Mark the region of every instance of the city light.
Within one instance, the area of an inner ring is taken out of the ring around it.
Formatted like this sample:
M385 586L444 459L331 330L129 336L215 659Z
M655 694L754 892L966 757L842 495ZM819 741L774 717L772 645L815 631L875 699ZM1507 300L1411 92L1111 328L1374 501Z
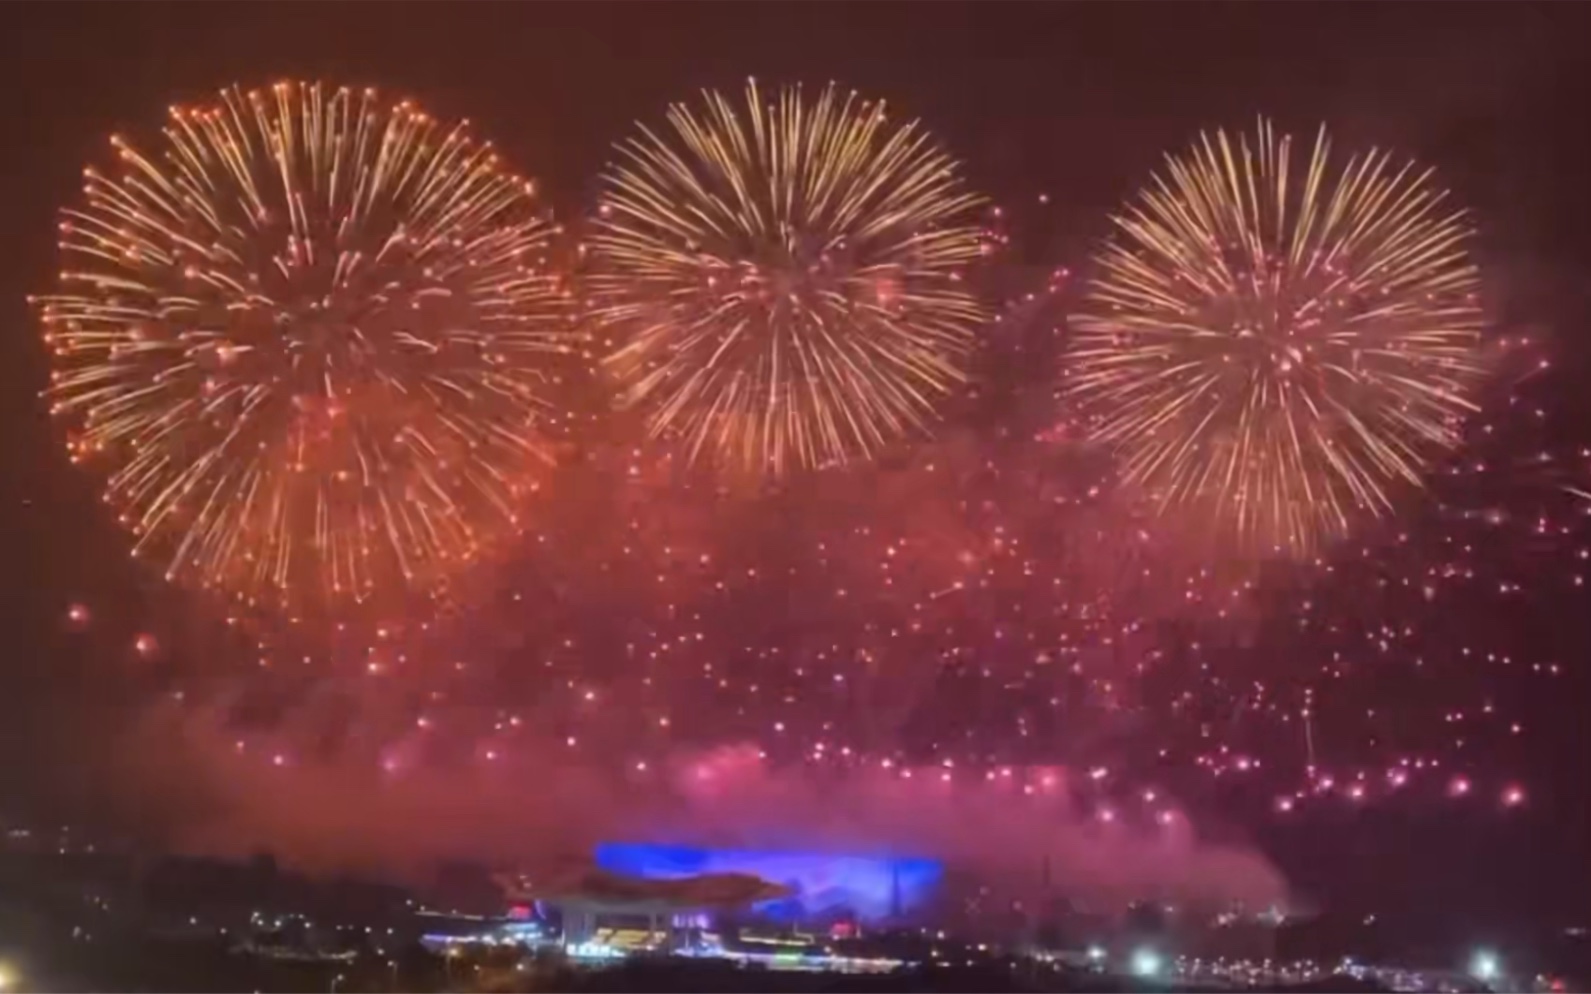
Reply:
M1141 977L1152 977L1158 975L1162 968L1162 960L1159 954L1152 950L1146 949L1139 949L1133 953L1131 961L1131 971L1134 976Z
M1476 979L1484 982L1496 979L1500 973L1500 965L1497 955L1487 950L1478 950L1473 955L1470 961L1469 972Z

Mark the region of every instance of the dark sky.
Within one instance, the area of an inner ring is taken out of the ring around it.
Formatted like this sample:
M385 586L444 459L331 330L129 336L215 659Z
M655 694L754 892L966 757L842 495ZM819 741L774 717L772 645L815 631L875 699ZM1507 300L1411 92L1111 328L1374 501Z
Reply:
M7 4L0 15L6 165L0 203L0 307L0 619L9 638L0 680L0 715L10 756L22 755L46 727L79 727L116 701L95 683L91 662L65 656L52 627L62 604L87 583L121 585L131 615L137 587L95 513L89 482L68 472L35 395L44 382L43 357L24 297L50 285L55 209L76 194L81 166L103 158L108 133L156 126L168 103L209 97L220 85L313 77L414 95L441 117L470 116L521 171L545 179L556 211L569 216L587 207L609 144L671 100L753 75L770 82L839 80L928 122L966 163L974 184L1013 204L1047 190L1056 207L1043 235L1017 247L1024 262L1073 265L1103 230L1105 212L1137 187L1162 153L1206 126L1244 125L1261 112L1302 130L1326 121L1344 143L1393 145L1437 166L1477 215L1499 323L1552 329L1571 368L1585 368L1590 351L1578 342L1591 286L1591 141L1582 96L1591 90L1591 7L1579 4L826 3L369 4ZM1591 409L1581 391L1560 399L1569 423ZM0 768L9 781L50 768L43 760Z

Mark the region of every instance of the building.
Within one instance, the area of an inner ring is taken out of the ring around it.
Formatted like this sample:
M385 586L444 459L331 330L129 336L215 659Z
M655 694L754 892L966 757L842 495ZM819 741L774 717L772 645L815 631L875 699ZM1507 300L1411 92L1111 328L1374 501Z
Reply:
M764 919L827 928L837 922L877 925L907 921L926 912L933 904L943 878L942 864L930 859L809 852L781 852L631 843L607 843L596 847L596 865L612 873L653 881L675 881L712 876L754 878L780 886L783 895L752 900L750 910Z

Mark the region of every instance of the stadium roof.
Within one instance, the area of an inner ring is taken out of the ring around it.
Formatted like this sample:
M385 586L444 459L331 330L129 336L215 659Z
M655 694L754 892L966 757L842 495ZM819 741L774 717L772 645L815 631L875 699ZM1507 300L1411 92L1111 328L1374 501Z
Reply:
M537 901L567 905L588 905L607 910L634 913L657 913L742 907L791 896L791 889L753 875L736 873L709 874L675 879L647 879L617 874L589 865L550 874L543 879L498 878L511 901Z

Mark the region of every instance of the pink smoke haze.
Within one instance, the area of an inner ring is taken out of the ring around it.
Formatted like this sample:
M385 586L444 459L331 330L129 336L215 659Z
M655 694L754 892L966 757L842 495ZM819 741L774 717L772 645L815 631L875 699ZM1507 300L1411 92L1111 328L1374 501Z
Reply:
M351 871L422 880L438 859L468 859L501 868L526 869L588 851L599 840L662 841L742 848L926 855L1012 893L1038 892L1045 873L1060 892L1097 905L1119 905L1148 897L1182 903L1264 905L1286 899L1286 882L1257 850L1202 840L1190 818L1163 795L1136 817L1101 817L1106 808L1077 805L1069 785L1088 777L1059 768L984 775L938 767L907 770L877 763L839 775L772 767L754 745L672 755L635 763L621 774L571 758L562 739L493 760L440 770L389 751L384 762L310 762L278 754L251 754L214 726L148 722L122 745L124 783L138 784L146 804L166 804L183 812L166 828L187 851L234 856L266 848L288 863L310 871Z

